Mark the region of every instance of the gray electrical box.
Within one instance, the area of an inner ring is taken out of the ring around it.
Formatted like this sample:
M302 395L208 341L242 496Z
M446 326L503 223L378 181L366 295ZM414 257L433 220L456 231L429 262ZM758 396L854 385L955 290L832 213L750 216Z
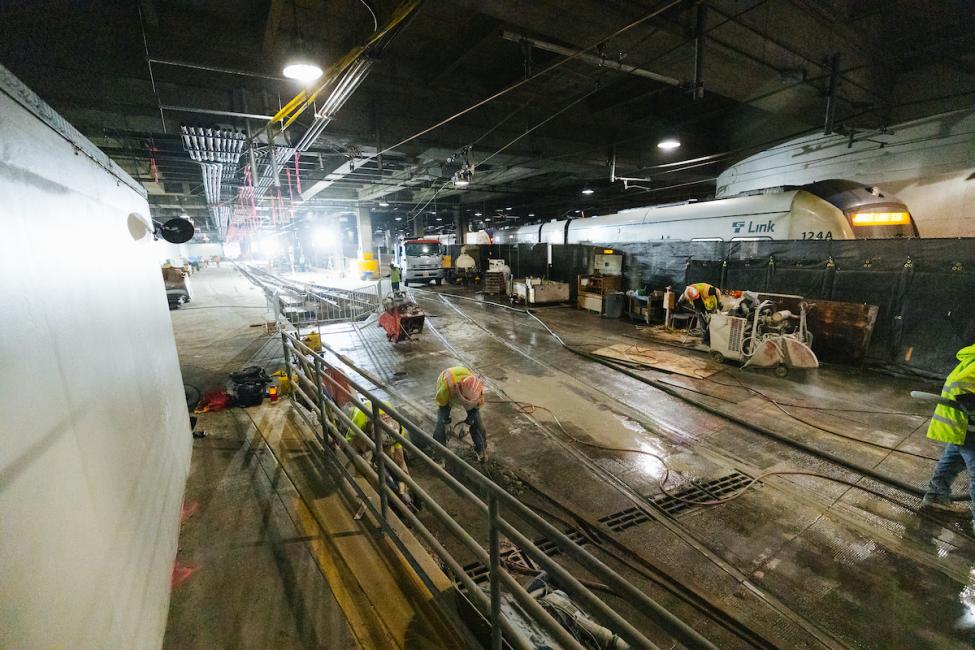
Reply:
M622 275L623 257L622 253L617 252L611 249L598 249L593 258L592 268L590 270L590 274L598 273L604 275L610 276L615 275Z

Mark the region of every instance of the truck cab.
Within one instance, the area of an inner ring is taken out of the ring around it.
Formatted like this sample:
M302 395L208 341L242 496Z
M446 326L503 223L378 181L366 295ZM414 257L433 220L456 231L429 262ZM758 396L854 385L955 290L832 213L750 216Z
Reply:
M407 285L414 283L428 284L432 280L440 285L444 277L443 259L446 251L444 246L437 239L410 239L398 242L396 249L396 263L401 270L403 283Z

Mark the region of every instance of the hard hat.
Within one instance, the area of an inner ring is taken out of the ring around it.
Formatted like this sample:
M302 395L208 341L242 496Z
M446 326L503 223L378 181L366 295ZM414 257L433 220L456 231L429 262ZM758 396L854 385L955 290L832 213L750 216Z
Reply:
M465 401L473 403L481 400L483 393L483 383L480 378L474 375L470 375L465 377L459 382L458 387L461 396Z
M690 300L696 300L701 296L697 288L691 285L686 288L685 292L687 296Z

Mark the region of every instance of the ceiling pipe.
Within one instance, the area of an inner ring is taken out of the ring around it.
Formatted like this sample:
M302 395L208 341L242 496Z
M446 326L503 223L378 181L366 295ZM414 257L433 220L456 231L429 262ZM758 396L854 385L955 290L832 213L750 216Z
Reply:
M686 87L687 83L678 79L602 57L586 53L579 54L577 50L546 41L529 37L505 30L501 30L501 37L509 41L528 44L541 50L565 56L573 56L577 59L596 66L612 69L657 81L658 82L677 87Z

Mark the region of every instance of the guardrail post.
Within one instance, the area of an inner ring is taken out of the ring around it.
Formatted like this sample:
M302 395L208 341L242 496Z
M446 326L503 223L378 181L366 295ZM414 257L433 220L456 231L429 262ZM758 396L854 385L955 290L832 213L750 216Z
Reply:
M319 356L314 355L314 372L315 370L314 384L316 389L319 411L319 424L321 428L323 450L326 454L329 448L329 444L326 423L326 410L324 388L322 380L322 372L323 374L322 362Z
M500 624L500 547L498 525L498 504L496 496L492 491L489 495L488 507L489 511L489 542L490 564L489 568L490 590L490 604L491 650L501 650L502 644L502 632Z
M372 415L372 425L375 449L373 456L377 463L377 485L380 501L382 522L385 526L387 520L388 498L386 490L386 469L384 457L385 456L382 443L383 437L383 426L379 417L380 410L377 399L371 399ZM385 534L384 526L381 526L381 533Z

